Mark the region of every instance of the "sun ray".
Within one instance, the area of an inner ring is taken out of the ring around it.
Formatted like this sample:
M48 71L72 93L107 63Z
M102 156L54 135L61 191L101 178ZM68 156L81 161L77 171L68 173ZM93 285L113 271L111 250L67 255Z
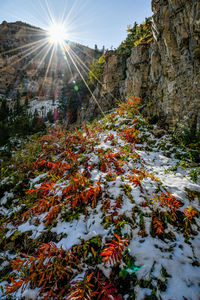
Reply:
M60 19L62 24L64 24L65 16L67 8L67 1L65 1L64 6L62 13L62 15Z
M49 24L53 23L52 22L50 18L47 10L46 10L41 2L41 0L39 3L40 7L44 13L45 14L45 18L44 18L46 21L46 23L49 27Z
M67 63L68 66L71 74L72 79L74 77L71 67L66 54L65 55L65 51L64 47L61 47L61 52L62 50L63 57Z
M87 66L78 56L73 50L72 48L71 50L77 61L79 61L79 63L83 65L88 72L92 72L92 74L97 81L106 92L111 96L113 96L111 97L117 101L118 104L121 101L115 97L112 93L108 92L106 88L105 88L103 84L96 76ZM108 99L107 101L106 97L104 97L107 103L108 103Z
M13 49L2 52L0 52L1 55L3 55L11 53L16 51L19 50L30 47L31 46L33 46L37 44L42 43L40 42L44 40L48 41L48 38L45 38L34 42L23 45L24 46L17 47Z
M49 5L48 0L45 0L45 2L49 16L50 16L51 23L49 24L55 24L55 20L53 16Z
M34 62L34 60L40 56L41 56L41 58L40 62L37 66L35 72L32 74L35 75L37 73L41 65L48 54L50 50L51 46L49 43L45 43L47 44L38 52L36 56L32 58L30 62L27 64L31 63L30 64ZM46 49L47 48L49 49Z
M46 41L42 42L37 44L39 45L34 45L30 47L29 48L22 51L21 52L14 55L10 57L9 58L10 61L16 58L18 58L18 55L22 55L26 54L30 51L34 50L34 49L36 50L41 47L46 43L48 42ZM23 59L24 57L22 56L21 58Z
M46 81L47 77L50 67L53 57L54 53L55 53L55 49L56 45L54 44L51 48L50 50L52 51L51 54L48 64L47 69L45 73L44 79L42 85L42 89Z
M98 102L98 101L94 95L86 81L80 71L75 62L70 53L70 51L68 51L68 54L77 71L81 77L83 81L88 89L93 99L96 103L100 110L103 116L105 117L105 115L99 103ZM65 48L65 44L63 44L64 49Z
M1 73L2 72L8 69L9 67L14 65L27 57L31 54L38 50L39 48L43 47L43 43L42 45L35 46L33 49L33 47L30 49L25 50L23 53L24 55L16 60L10 63L8 67L7 65L6 67L0 69ZM10 60L12 60L16 58L17 57L19 56L15 55L11 57Z
M69 25L70 27L69 21L74 9L75 9L77 1L78 0L75 0L67 15L65 20L63 24L65 25Z
M44 51L44 54L41 60L34 73L33 72L33 76L37 73L40 68L40 67L44 61L45 59L48 55L52 47L53 46L48 44L44 47L48 47L48 49L47 50L43 49L40 51Z
M58 61L55 55L59 55L57 49L60 47L64 59L66 63L66 67L69 71L72 79L75 78L74 73L78 74L83 81L102 114L104 115L102 108L85 79L85 75L90 71L89 67L76 53L73 49L77 44L79 51L91 59L94 56L81 49L81 44L77 43L77 38L79 35L78 31L77 18L79 17L80 13L85 7L87 3L82 2L78 6L79 0L74 0L68 11L67 10L67 2L65 2L65 6L60 15L58 22L53 14L49 1L45 0L44 3L39 2L41 8L45 13L47 21L49 24L49 28L42 29L29 27L33 37L42 37L40 40L25 44L15 49L8 50L7 53L12 53L17 51L21 52L9 58L11 66L19 62L28 57L26 63L23 67L23 69L34 62L36 58L39 62L32 74L36 74L42 65L45 67L45 73L41 87L42 89L54 83L53 79L49 81L52 76L53 72L58 70ZM65 41L71 40L70 36L75 37L75 43L71 46ZM96 78L100 85L103 86L102 82ZM48 78L49 84L46 84ZM27 36L26 32L23 36ZM65 33L67 28L67 34ZM107 101L106 97L104 101ZM17 56L20 54L21 57Z

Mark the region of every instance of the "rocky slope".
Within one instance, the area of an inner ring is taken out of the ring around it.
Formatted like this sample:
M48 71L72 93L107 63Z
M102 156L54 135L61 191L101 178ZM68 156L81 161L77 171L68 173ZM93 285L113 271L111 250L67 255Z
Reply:
M153 41L148 44L141 44L133 48L131 55L126 61L115 51L111 51L107 54L104 72L102 79L102 86L98 86L95 94L101 105L107 109L112 107L116 104L120 97L133 95L142 97L145 105L144 112L149 115L161 119L167 123L170 129L177 129L181 130L183 127L189 130L192 128L199 131L200 127L200 2L197 0L152 0L152 9L154 13L152 20ZM81 113L80 119L88 118L96 110L94 101L91 99L87 110Z
M182 299L199 300L199 261L198 252L200 240L199 227L199 210L200 190L198 176L198 169L189 151L164 132L159 138L156 125L150 126L139 113L137 105L140 99L132 99L100 120L73 132L66 132L58 128L39 139L35 136L17 152L13 153L12 160L7 164L2 165L2 178L0 185L0 299L7 299L53 299L66 299L70 300L81 299L107 300L134 299L139 300L148 299L177 300Z
M42 99L58 98L64 85L79 77L79 75L69 57L65 58L60 48L58 47L51 60L52 50L48 50L50 45L47 40L47 33L43 30L21 22L9 23L5 21L0 26L0 94L12 98L20 97L22 100L26 96L30 98L38 96ZM70 42L68 42L68 45L71 49L72 56L77 55L88 67L95 55L95 51L87 47ZM49 66L50 59L51 61Z

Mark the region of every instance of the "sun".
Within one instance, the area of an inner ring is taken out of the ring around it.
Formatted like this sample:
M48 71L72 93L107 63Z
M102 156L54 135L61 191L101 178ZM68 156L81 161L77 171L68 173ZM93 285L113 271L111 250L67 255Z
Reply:
M51 26L48 31L48 35L50 43L57 44L61 44L67 39L67 35L66 30L64 25L60 24L55 24Z

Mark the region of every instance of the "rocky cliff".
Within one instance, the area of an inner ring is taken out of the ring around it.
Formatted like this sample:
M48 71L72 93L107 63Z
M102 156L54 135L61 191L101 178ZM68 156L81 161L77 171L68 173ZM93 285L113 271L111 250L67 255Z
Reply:
M133 48L130 56L124 63L124 59L118 55L117 51L112 51L107 54L104 72L102 79L102 86L99 85L95 94L101 106L107 109L115 106L117 100L126 96L141 96L144 102L144 112L148 115L161 119L168 125L170 129L193 128L200 129L200 114L199 110L200 106L200 2L196 0L152 0L152 9L154 14L152 20L152 27L153 39L151 43L141 44ZM86 111L82 112L80 118L87 118L95 111L97 114L97 107L92 98Z
M42 99L46 99L55 97L59 97L62 89L65 84L79 77L78 73L69 57L65 58L61 49L57 47L53 55L53 45L50 44L47 38L47 32L39 28L37 28L21 22L9 23L5 21L0 26L0 93L12 99L19 95L21 99L28 96L30 98L38 96ZM68 42L68 46L70 47L72 56L75 57L77 55L88 67L94 57L95 51L82 45ZM79 64L77 59L75 63Z

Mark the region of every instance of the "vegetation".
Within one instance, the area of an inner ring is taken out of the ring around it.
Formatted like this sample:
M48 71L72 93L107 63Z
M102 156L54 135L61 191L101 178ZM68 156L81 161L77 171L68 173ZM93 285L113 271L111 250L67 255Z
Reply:
M103 53L99 59L92 62L90 66L90 70L89 75L90 81L93 85L94 84L99 80L101 80L101 77L103 73L104 69L105 60L105 56Z
M10 269L3 269L4 295L14 297L23 293L24 289L36 289L41 299L92 299L100 300L113 299L117 300L122 299L127 295L133 300L138 289L146 291L148 289L152 299L158 299L167 288L169 276L173 276L167 268L167 264L178 263L176 254L183 246L182 261L185 257L184 247L189 248L197 234L199 214L195 200L198 195L190 193L191 200L186 196L181 200L172 193L169 187L150 170L148 157L153 133L149 131L151 127L140 115L139 110L141 99L132 97L100 121L94 121L91 125L82 124L81 128L69 132L58 127L50 130L44 136L33 139L19 151L14 153L8 165L2 166L3 181L1 182L2 198L8 190L13 192L0 207L7 210L6 215L0 215L1 240L0 245L0 253L12 253L12 259L5 257ZM167 143L162 143L162 138L152 142L157 147L153 154L159 151L166 151ZM140 260L147 259L148 251L153 258L144 263L146 267L136 263L138 247L141 252ZM196 269L197 261L192 256L186 263L191 273ZM136 272L142 268L146 268L147 278L143 276L144 272ZM189 182L189 172L181 180ZM156 267L160 275L156 277L154 271ZM144 152L147 158L142 158ZM158 257L154 259L155 252ZM158 153L158 158L163 156ZM192 201L192 205L187 205Z
M130 24L127 29L128 34L126 40L121 43L117 50L117 53L124 56L130 56L132 48L140 44L147 44L151 42L152 40L151 21L151 17L145 19L145 22L139 25L135 22L132 28Z
M39 116L36 111L34 115L32 115L28 110L28 108L27 104L23 105L21 105L19 99L15 100L15 102L12 108L9 108L8 103L6 99L1 99L0 106L0 146L1 146L5 145L8 141L10 137L17 137L15 136L25 137L28 135L34 134L34 133L42 131L46 128L43 121Z
M90 96L90 93L87 87L84 82L85 81L88 85L91 90L95 88L94 87L89 81L89 76L87 75L86 74L84 80L79 78L75 81L68 83L65 84L61 92L61 97L59 100L59 119L62 124L65 120L66 121L70 124L76 122L77 118L77 112L81 107L82 103L85 99L86 98Z

